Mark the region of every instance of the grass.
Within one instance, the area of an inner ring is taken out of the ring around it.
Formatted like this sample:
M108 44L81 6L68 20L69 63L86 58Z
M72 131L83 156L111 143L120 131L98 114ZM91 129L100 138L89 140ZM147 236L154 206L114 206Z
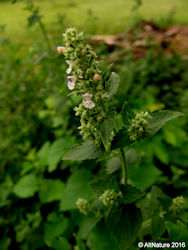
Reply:
M175 10L174 19L173 19L175 23L182 24L188 23L187 9L188 9L188 0L143 0L143 4L137 11L133 12L131 10L135 2L136 1L130 0L76 0L36 0L35 2L40 8L40 12L44 17L43 21L49 27L55 27L55 20L57 19L57 15L61 15L66 16L66 23L70 26L74 25L87 32L100 33L116 33L130 26L133 17L139 17L147 19L153 19L157 21L168 16L169 12L173 9ZM15 4L11 4L10 1L0 1L0 25L6 24L6 30L4 35L14 41L24 40L31 41L37 36L37 29L34 28L26 29L28 12L23 10L25 4L23 0Z

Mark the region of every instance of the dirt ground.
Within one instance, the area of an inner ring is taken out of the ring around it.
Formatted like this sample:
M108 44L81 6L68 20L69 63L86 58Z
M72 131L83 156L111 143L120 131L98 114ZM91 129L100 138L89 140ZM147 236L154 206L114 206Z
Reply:
M127 53L127 51L132 51L135 58L143 57L147 50L152 47L157 49L159 47L163 49L165 53L170 55L173 51L183 56L187 61L188 57L188 25L184 25L182 26L178 25L174 25L167 27L169 28L164 29L157 27L154 23L145 21L141 21L139 28L133 28L124 31L116 35L96 35L91 37L91 44L106 44L107 48L111 52L111 61L116 61L121 56Z

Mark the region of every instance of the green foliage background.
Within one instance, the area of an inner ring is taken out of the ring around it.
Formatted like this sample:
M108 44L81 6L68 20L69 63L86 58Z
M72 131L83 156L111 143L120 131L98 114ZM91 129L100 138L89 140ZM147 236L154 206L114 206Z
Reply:
M141 209L144 222L139 240L144 241L184 241L188 238L186 228L188 216L187 188L188 146L187 130L188 118L188 85L187 60L174 53L170 58L161 51L148 50L146 56L134 61L131 52L121 58L120 63L113 65L113 70L120 74L120 85L114 103L119 112L125 100L129 102L135 112L144 109L152 110L165 108L183 112L185 116L167 123L155 137L144 140L126 153L129 164L129 183L139 189L139 194L133 190L130 191L138 198L137 207L128 206L112 213L108 219L108 229L103 220L99 221L94 217L84 216L76 209L76 200L80 197L91 200L95 195L88 183L99 177L114 173L119 174L120 162L118 155L114 152L108 158L101 161L89 160L71 161L62 159L72 146L82 141L77 130L80 121L74 116L73 108L81 101L79 97L68 96L65 71L67 67L62 56L58 56L56 52L56 46L61 45L61 34L70 23L68 18L77 17L72 6L77 5L77 1L67 1L64 5L62 13L57 19L53 16L50 26L45 25L47 17L43 19L35 4L27 4L28 18L30 28L27 34L37 30L28 42L25 38L29 36L21 33L16 39L17 33L16 22L11 26L7 25L8 34L1 27L0 82L0 212L0 249L78 249L83 250L88 248L94 250L119 249L116 239L110 236L110 230L114 230L120 237L121 245L125 244L121 233L127 230L128 224L130 238L134 236L134 230L137 226L131 224L131 210L137 215L137 208ZM100 27L96 17L103 16L102 7L96 0L93 12L86 13L86 19L80 21L78 26L83 28L90 34L104 30L105 25L109 24L107 30L113 32L126 26L123 13L117 24L118 29L109 22L105 15L104 26ZM167 211L175 197L182 195L186 201L180 214L173 215L170 219L161 211ZM120 222L111 219L122 213L127 214L126 225L121 224L121 232L116 232L116 227ZM12 11L20 11L19 3L12 5L7 1L1 1L0 5L9 6ZM109 56L109 52L102 46L96 48L100 56ZM137 244L132 241L128 249L138 249ZM90 8L90 0L85 6L82 0L79 7L84 6L86 10ZM64 15L64 9L71 11L69 16ZM122 128L122 122L119 116L118 129ZM145 11L150 7L144 4ZM143 191L149 194L142 197ZM115 4L121 8L120 1ZM111 6L117 1L111 1ZM139 215L137 222L139 224Z

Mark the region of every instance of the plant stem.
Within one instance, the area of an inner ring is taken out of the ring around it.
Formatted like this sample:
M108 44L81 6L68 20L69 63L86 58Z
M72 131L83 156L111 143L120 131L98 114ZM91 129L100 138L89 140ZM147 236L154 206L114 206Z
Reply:
M124 150L123 148L120 148L121 159L122 165L122 172L123 184L126 185L127 183L127 179L128 175L127 174L127 163Z
M38 23L40 27L42 32L47 45L49 53L53 52L52 51L50 41L47 34L45 27L42 21L40 20L39 19Z

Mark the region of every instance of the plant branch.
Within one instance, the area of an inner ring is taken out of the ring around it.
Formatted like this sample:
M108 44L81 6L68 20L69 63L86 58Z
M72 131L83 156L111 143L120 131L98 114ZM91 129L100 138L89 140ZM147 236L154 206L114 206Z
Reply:
M127 183L128 174L127 171L127 163L125 153L123 148L120 148L121 159L122 167L122 174L123 184L126 185Z
M50 42L45 28L41 20L39 20L38 23L40 27L43 34L45 40L48 47L49 53L53 52L52 51Z

